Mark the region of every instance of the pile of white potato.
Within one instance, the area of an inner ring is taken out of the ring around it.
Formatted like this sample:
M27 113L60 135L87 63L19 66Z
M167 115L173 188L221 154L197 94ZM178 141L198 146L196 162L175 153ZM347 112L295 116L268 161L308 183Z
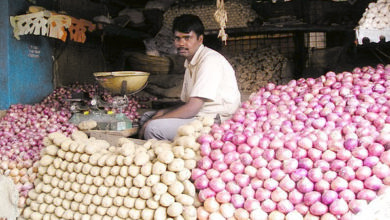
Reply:
M386 0L379 0L375 3L370 3L363 14L363 15L358 24L360 28L375 30L389 29L390 27L390 15L389 17L390 9L390 3Z
M209 5L195 5L187 6L177 5L173 6L167 10L164 14L164 24L171 29L174 18L180 15L185 14L194 14L200 17L200 18L204 24L206 30L218 30L220 27L218 22L214 19L214 15L217 10L217 7L214 3ZM248 27L247 23L254 21L257 16L256 12L252 9L250 4L245 1L229 0L224 3L224 9L226 10L228 19L227 18L226 28L231 28Z
M126 138L119 138L117 147L111 146L107 141L90 138L84 133L80 131L74 131L70 138L58 132L49 134L50 141L43 150L34 189L30 191L26 202L27 206L22 212L21 219L89 219L93 220L104 219L182 219L195 220L197 216L196 207L200 206L196 193L194 184L190 181L191 171L196 165L196 161L200 158L199 145L196 140L199 135L209 132L214 122L212 118L205 117L178 128L178 134L173 142L166 141L148 140L141 146Z
M234 55L236 56L226 57L232 65L236 72L236 75L240 91L248 93L256 92L260 88L266 85L271 82L275 84L281 84L283 77L283 73L286 69L288 59L286 58L275 49L265 48L257 49Z

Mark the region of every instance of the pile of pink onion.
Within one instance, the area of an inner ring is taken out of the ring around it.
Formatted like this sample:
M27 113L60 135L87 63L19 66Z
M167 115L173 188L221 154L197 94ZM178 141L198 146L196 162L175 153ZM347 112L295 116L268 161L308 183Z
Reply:
M0 119L0 156L1 160L0 167L0 175L9 176L15 183L20 195L19 203L19 207L24 207L25 201L28 191L34 187L33 182L36 177L38 165L36 162L40 159L40 150L44 147L43 143L44 139L50 132L61 131L65 134L71 134L76 127L68 122L71 116L70 107L70 102L66 100L70 98L73 92L85 92L91 97L98 93L96 85L83 84L75 84L68 87L62 87L55 90L39 104L31 105L25 105L19 104L11 105L4 117ZM137 110L141 105L136 101L136 97L132 97L124 112L132 121L138 120L139 116ZM103 90L100 95L106 102L112 100L112 96Z
M198 208L198 219L304 219L350 219L376 197L389 188L390 178L390 66L379 65L375 68L371 67L356 68L351 72L336 73L332 72L315 79L311 78L294 80L285 85L269 84L251 95L236 112L232 118L219 125L214 125L210 133L199 137L201 158L192 172L192 178L199 192L198 196L203 205Z

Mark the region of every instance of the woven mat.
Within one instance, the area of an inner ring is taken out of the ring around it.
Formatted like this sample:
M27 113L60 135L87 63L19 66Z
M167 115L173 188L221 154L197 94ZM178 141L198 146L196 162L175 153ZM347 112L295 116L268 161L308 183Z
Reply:
M368 206L354 216L353 220L389 220L390 218L390 190L388 190L388 191L381 195L376 198L369 203Z

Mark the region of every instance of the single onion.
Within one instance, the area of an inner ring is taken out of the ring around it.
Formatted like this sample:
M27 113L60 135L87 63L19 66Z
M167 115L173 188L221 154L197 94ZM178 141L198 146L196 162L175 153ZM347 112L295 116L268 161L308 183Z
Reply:
M368 156L363 162L364 166L372 167L376 165L379 161L379 158L376 156Z
M312 191L314 188L314 184L306 177L305 177L300 180L299 180L297 184L297 188L300 192L305 193Z
M211 151L210 143L206 142L205 142L201 144L200 147L200 152L201 156L209 156L209 155Z
M280 188L287 192L291 192L295 187L295 182L292 180L291 179L287 174L280 182L279 185Z
M297 210L300 214L305 215L308 213L309 209L309 207L308 207L302 203L297 204L295 206L295 210Z
M336 177L331 183L331 189L337 192L341 191L347 188L348 186L348 181L340 177Z
M283 170L279 169L275 169L271 171L271 178L276 179L274 180L279 181L285 177L286 175Z
M241 195L246 199L250 199L254 198L255 194L255 190L249 185L250 186L246 186L241 189Z
M226 189L229 193L233 194L237 194L240 193L241 189L241 188L238 184L233 181L229 182L226 185Z
M244 187L249 185L250 181L250 177L248 175L244 174L236 174L235 179L235 181L240 187Z
M194 168L192 171L191 175L191 179L194 180L195 180L201 176L205 174L205 171L201 169L197 168Z
M356 198L358 199L362 199L368 201L368 202L372 200L376 197L376 192L372 190L368 189L362 189L359 193L358 191Z
M336 199L330 204L329 209L330 213L334 214L335 215L342 215L348 212L349 208L347 202L343 199Z
M352 180L348 183L348 187L351 191L355 193L355 194L359 192L364 188L364 184L361 180L355 179L353 180Z
M297 190L295 189L294 189L290 192L289 193L288 197L289 201L290 201L295 205L296 205L302 202L303 200L303 194Z
M221 160L216 160L218 161L214 161L212 167L213 169L218 171L221 172L225 171L228 167L228 166L225 162Z
M210 153L209 158L214 161L223 161L224 157L224 155L220 149L213 149Z
M271 197L272 201L277 202L279 202L283 200L287 199L288 195L286 192L279 187L277 187L273 192L272 190Z
M231 181L234 180L234 175L230 170L227 170L223 171L220 175L220 176L225 183L226 181L226 183Z
M206 175L209 180L216 178L218 178L220 176L220 172L218 170L212 169L210 169L206 171Z
M326 205L327 205L331 204L334 200L338 198L338 195L336 191L331 190L327 190L322 194L321 198L321 202Z
M291 176L290 176L292 180L297 181L298 181L303 178L306 177L307 173L307 170L300 168L296 169L292 174L291 172Z
M198 197L201 202L204 202L206 199L211 198L215 196L215 192L208 188L206 188L201 190L200 190L198 194Z
M360 180L364 180L369 177L371 176L372 172L371 168L370 168L366 166L361 166L363 167L359 167L356 171L356 179Z
M294 210L294 206L293 205L289 200L285 199L280 201L279 201L277 205L278 212L279 211L283 213L286 214L293 211Z
M260 202L270 198L271 194L271 191L263 188L258 188L255 193L255 196L256 200L260 201Z
M203 157L199 160L198 159L197 166L197 167L201 169L206 170L210 169L212 165L212 161L209 157L205 156Z
M371 143L368 147L368 151L370 156L378 156L378 157L383 153L385 149L383 145L378 143Z
M264 158L260 157L257 158L252 161L252 166L258 169L261 168L266 167L268 163Z
M321 193L320 193L316 191L312 191L312 192L305 193L303 199L305 205L310 206L321 199Z
M355 179L355 172L351 167L345 166L347 167L341 167L338 172L338 176L348 181L353 180L351 179Z
M225 155L230 152L234 152L236 149L236 145L235 145L231 142L229 141L225 141L227 142L223 143L223 145L221 149L222 151Z
M375 176L371 176L364 180L364 184L365 188L370 189L375 191L380 189L383 184L381 180L382 179L380 179L374 175Z
M244 172L245 174L252 178L256 177L257 171L258 170L254 167L250 165L249 165L245 167Z
M307 176L309 179L310 180L315 183L316 182L317 182L322 179L323 176L322 171L320 168L313 168L308 171L308 175Z
M263 186L264 188L272 191L276 189L278 186L278 181L274 180L276 179L270 178L265 180L264 179Z
M381 162L389 166L390 166L390 150L387 150L381 154L380 158Z
M283 161L282 170L286 173L288 174L293 172L294 171L298 168L298 161L294 158L289 158L291 159L287 159Z
M248 211L249 212L251 212L252 211L260 208L260 202L257 200L252 198L250 199L245 200L244 205L244 209Z
M275 210L276 206L275 201L274 203L271 199L267 199L265 200L261 203L261 207L265 212L269 213Z
M327 181L323 179L319 180L319 181L315 183L314 188L317 191L322 193L323 192L330 189L330 183Z
M218 192L219 192L225 189L225 182L219 177L215 177L217 178L214 178L210 180L208 185L213 191Z
M367 204L368 204L366 200L358 199L350 201L348 205L350 210L351 210L351 212L355 214L366 208Z
M323 179L329 182L331 182L337 177L337 173L335 171L329 170L330 171L326 171L323 176Z
M355 199L355 194L352 190L348 189L346 189L344 190L339 193L339 197L343 199L348 202Z
M261 180L265 180L270 178L271 174L271 170L270 172L267 168L261 167L263 168L258 169L256 176Z
M229 203L231 199L231 195L227 190L223 190L217 193L215 199L216 197L216 201L220 203L220 204Z
M242 198L242 196L238 194L235 194L231 196L231 202L236 209L238 208L242 208L244 205L245 200L243 196Z
M250 186L255 190L256 190L261 187L262 187L263 183L263 181L255 177L253 178L252 178L250 182Z
M315 203L311 205L309 209L310 213L316 216L321 216L325 214L328 210L328 206L318 201L315 202Z
M388 165L380 163L376 164L376 165L372 167L372 171L374 175L381 179L383 179L389 176L390 176L390 169Z
M234 174L238 174L243 173L243 172L245 168L245 166L239 161L235 161L231 163L229 167L229 168Z
M206 175L202 175L198 177L195 180L194 184L196 188L202 190L200 189L205 189L207 186L208 188L209 180Z

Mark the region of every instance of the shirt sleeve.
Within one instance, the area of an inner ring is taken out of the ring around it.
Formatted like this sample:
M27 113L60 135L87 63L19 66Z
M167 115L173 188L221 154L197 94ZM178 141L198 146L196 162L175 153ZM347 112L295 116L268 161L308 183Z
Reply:
M223 67L221 59L217 55L211 54L201 61L198 71L196 74L196 81L190 95L192 97L199 97L207 99L211 101L215 101L220 83L222 82L223 76Z

